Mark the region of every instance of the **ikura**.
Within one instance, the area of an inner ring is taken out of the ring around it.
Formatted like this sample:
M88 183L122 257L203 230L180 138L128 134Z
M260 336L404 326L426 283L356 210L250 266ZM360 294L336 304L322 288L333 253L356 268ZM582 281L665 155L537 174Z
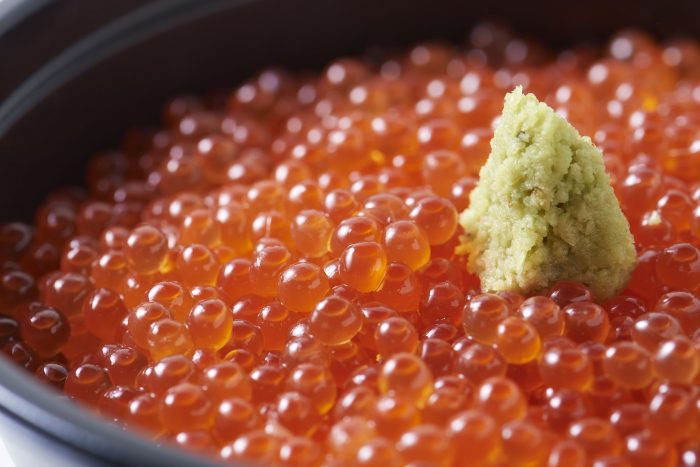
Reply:
M34 226L11 222L0 226L0 346L6 355L50 387L147 436L226 461L281 465L438 466L485 465L581 466L697 464L700 457L700 170L700 43L685 39L659 45L642 32L620 31L604 49L575 48L555 55L492 24L478 25L465 50L437 42L417 45L403 54L334 60L317 76L267 68L230 92L225 100L180 95L165 104L162 128L126 140L120 150L95 156L88 165L87 192L57 190L37 209ZM635 238L639 261L625 292L599 304L585 284L562 281L534 296L483 290L455 250L463 233L459 221L488 153L503 94L519 83L548 103L602 148L612 183Z

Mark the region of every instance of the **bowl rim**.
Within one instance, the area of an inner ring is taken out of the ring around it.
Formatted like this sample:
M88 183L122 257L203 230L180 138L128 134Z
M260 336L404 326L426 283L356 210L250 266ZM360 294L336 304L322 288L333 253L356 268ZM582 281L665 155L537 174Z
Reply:
M162 446L130 430L125 430L86 410L47 386L41 384L31 375L4 357L0 358L0 412L45 438L50 439L101 464L137 466L142 465L167 465L176 467L192 465L216 467L222 464L211 458L195 455L174 446ZM139 7L107 23L58 54L23 81L0 105L0 138L18 121L55 90L101 61L140 42L193 20L224 10L264 0L156 0ZM31 13L54 2L45 0L29 0L18 4L21 8L0 18L0 32L5 32L30 17Z
M158 465L183 466L194 465L215 467L221 465L211 459L194 455L178 448L159 445L129 429L123 429L88 411L49 387L39 383L32 375L28 374L3 356L0 360L0 412L27 427L33 432L52 440L100 463L108 465Z
M31 74L0 103L0 138L9 131L11 127L39 103L53 92L69 81L103 60L143 41L193 20L210 15L222 10L238 7L253 3L260 3L265 0L154 0L106 23L58 54ZM31 13L42 7L54 4L53 0L28 0L29 7L22 7L22 18L27 19ZM20 21L13 21L14 15L10 13L6 21L10 23L9 28L17 25ZM4 19L0 18L0 27Z
M46 5L53 0L6 0L6 2L0 4L0 38L5 33L11 30L14 26L22 21L40 8Z

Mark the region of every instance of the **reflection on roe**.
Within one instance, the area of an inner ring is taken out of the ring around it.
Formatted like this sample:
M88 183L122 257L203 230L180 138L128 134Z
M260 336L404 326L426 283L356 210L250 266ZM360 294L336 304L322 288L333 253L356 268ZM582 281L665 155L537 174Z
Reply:
M639 31L622 31L601 48L575 47L557 53L490 24L476 26L464 47L429 42L400 53L375 51L366 57L336 59L317 75L267 68L229 93L177 97L165 104L161 128L128 130L119 149L94 156L88 164L85 189L58 189L37 209L33 226L11 222L0 226L0 346L7 357L94 412L142 435L226 461L301 466L395 466L404 465L479 466L696 465L700 451L700 44L689 39L658 43ZM506 93L518 86L545 102L602 150L610 182L635 238L637 265L625 290L600 304L580 282L561 281L534 297L512 292L486 293L455 251L463 234L457 215L468 207Z

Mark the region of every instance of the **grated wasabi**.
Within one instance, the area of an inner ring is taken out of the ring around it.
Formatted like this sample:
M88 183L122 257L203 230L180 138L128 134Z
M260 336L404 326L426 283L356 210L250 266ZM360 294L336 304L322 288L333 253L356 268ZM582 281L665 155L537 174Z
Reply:
M602 155L588 137L583 137L563 118L531 94L524 95L520 86L506 96L503 112L491 143L491 154L481 170L479 183L470 195L470 206L459 217L465 232L459 252L469 254L468 269L480 277L483 290L510 290L525 293L537 292L560 280L575 280L587 285L598 300L603 300L616 294L625 286L635 265L636 254L628 223L622 213L605 170Z

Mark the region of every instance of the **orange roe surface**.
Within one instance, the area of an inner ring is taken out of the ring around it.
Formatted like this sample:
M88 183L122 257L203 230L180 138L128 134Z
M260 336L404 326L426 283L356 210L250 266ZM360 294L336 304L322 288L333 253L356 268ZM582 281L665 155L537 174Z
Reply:
M658 44L641 32L623 31L602 48L576 48L556 53L490 25L479 25L464 48L436 43L421 44L403 53L334 60L319 74L295 74L271 67L227 94L176 97L165 105L161 129L128 131L119 150L96 155L88 164L86 188L56 190L36 212L34 226L11 222L0 226L0 346L9 359L97 413L146 436L226 461L301 466L590 466L698 465L700 453L700 44L686 39ZM614 188L637 242L638 267L623 294L597 305L584 285L560 282L542 296L524 297L514 293L485 294L454 252L460 233L456 215L468 206L505 93L518 84L545 101L602 149Z

